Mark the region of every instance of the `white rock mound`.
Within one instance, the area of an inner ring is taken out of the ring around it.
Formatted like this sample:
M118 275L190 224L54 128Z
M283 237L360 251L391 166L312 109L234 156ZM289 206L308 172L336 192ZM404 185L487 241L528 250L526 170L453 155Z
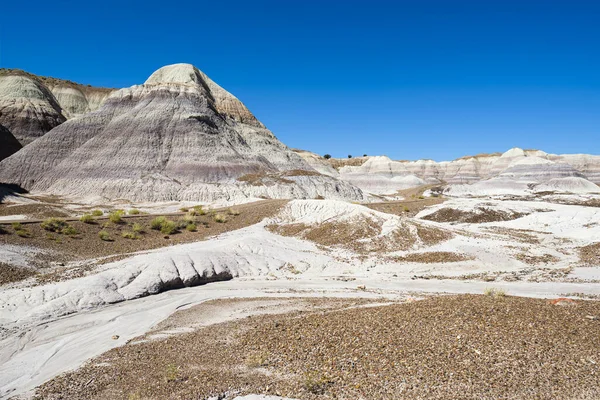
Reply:
M235 201L258 197L287 198L306 198L321 197L360 200L364 197L360 190L347 183L319 174L300 157L285 146L249 112L240 101L210 80L193 65L177 64L157 70L144 84L113 92L99 109L66 122L0 164L0 182L16 184L30 191L41 191L83 199L126 199L134 201L159 201L182 200L210 202L223 199Z
M42 136L53 128L63 123L66 119L62 113L62 108L54 96L46 87L36 80L24 75L3 73L0 77L0 124L7 128L16 139L24 146Z
M583 194L600 194L600 187L586 179L579 177L567 177L565 178L556 178L535 186L534 191L539 193L544 192L570 193Z
M385 156L368 157L370 158L360 166L345 166L339 169L340 178L353 184L365 191L373 194L388 195L394 194L399 190L420 186L426 183L424 180L413 175L409 172L401 162L393 161Z

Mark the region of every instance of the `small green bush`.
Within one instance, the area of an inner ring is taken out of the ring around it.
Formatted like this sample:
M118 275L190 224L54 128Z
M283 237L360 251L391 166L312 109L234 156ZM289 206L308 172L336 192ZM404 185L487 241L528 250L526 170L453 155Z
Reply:
M118 211L116 211L109 214L109 218L110 222L115 223L113 224L118 224L122 223L122 214Z
M45 230L58 233L68 226L68 224L64 220L57 218L51 218L47 219L41 223L41 228Z
M174 222L169 220L165 220L162 225L160 229L161 233L168 235L176 233L178 228L177 224Z
M323 157L326 159L331 159L332 156L329 154L325 154Z
M144 229L142 225L138 223L134 223L132 227L132 231L136 233L141 233L145 230Z
M96 209L97 210L93 210L91 214L92 216L97 217L102 216L104 214L102 210Z
M137 233L133 232L123 232L122 235L123 238L135 240L139 238L139 236Z
M180 208L180 211L183 212L187 213L189 210L189 208L185 207Z
M156 230L161 230L163 224L167 221L166 217L162 216L161 216L154 218L151 222L151 229Z
M236 209L232 208L228 209L229 215L236 216L240 215L240 211Z
M194 223L190 223L186 226L186 230L192 232L196 232L197 230L197 225Z
M140 210L133 208L135 209L130 209L128 213L130 215L138 215L140 214Z
M488 296L497 298L500 297L504 297L506 296L506 292L504 290L495 288L486 288L484 292L485 295Z
M206 213L206 211L204 210L202 205L197 205L193 207L193 209L196 213L198 215L205 215Z
M23 228L21 223L15 222L11 224L12 228L16 231L18 230L22 230Z
M221 214L217 214L215 215L214 216L214 221L219 223L223 223L227 222L227 217L225 215Z
M59 232L65 235L70 235L68 236L76 235L78 232L72 226L68 225L66 226Z
M111 241L110 234L106 231L103 230L98 233L99 238L104 241Z
M94 223L94 219L92 215L90 214L85 214L80 217L80 221L87 224L91 224Z
M19 229L14 232L19 236L24 238L28 238L32 236L30 232L28 230L24 229Z

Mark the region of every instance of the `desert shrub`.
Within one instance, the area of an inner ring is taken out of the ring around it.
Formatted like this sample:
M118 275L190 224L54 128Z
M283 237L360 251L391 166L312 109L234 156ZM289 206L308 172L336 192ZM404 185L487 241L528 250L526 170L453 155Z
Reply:
M27 238L28 238L32 236L30 232L28 230L24 229L19 229L14 232L20 237Z
M236 216L240 215L240 211L236 209L232 208L228 208L230 209L228 211L229 215Z
M87 224L92 224L94 221L94 219L92 215L89 214L85 214L80 217L80 221Z
M196 215L205 215L206 213L206 211L204 210L202 205L197 205L193 207L193 209L196 213Z
M329 154L325 154L324 157L326 159L331 159L332 156Z
M197 231L197 225L194 223L190 223L184 228L188 231L193 232Z
M135 240L139 238L139 236L137 233L133 232L127 232L127 231L122 233L122 237L126 239L130 239Z
M98 233L99 238L104 241L111 241L110 234L106 231L103 230Z
M118 224L122 223L122 216L123 214L118 211L116 211L109 214L109 218L110 222L115 223L113 224Z
M328 387L332 384L331 380L327 378L327 376L320 372L316 371L312 371L304 374L303 385L304 389L310 393L316 395L324 395Z
M92 211L91 215L95 217L98 217L103 215L103 211L98 209Z
M404 206L403 209L404 212L407 213L411 210L406 206Z
M142 225L138 223L134 223L132 226L132 231L136 233L141 233L145 230L144 229Z
M41 223L41 228L48 231L55 232L60 232L69 225L64 220L57 218L50 218L48 219L47 219Z
M417 198L423 200L424 199L424 195L423 197L422 195Z
M214 221L219 223L223 223L227 222L227 217L225 215L221 214L215 214L213 220L214 218Z
M59 232L62 233L62 234L71 236L72 235L76 235L78 232L72 226L68 225L67 225Z
M484 292L484 293L486 296L497 297L502 297L506 296L506 292L504 290L495 288L486 288Z
M185 207L183 207L179 209L181 210L179 211L186 213L189 211L189 208Z
M130 209L128 213L130 215L138 215L140 214L140 210L133 208L135 209Z
M348 157L350 160L353 156L352 155L348 155Z
M15 222L11 224L12 227L15 231L18 230L22 229L22 224L17 222Z
M363 157L367 157L367 154L363 154Z
M175 222L169 220L165 220L160 229L161 233L168 235L173 234L177 232L178 226Z
M157 217L152 220L150 225L152 230L160 230L164 222L167 221L166 217L162 216L158 216L160 217Z

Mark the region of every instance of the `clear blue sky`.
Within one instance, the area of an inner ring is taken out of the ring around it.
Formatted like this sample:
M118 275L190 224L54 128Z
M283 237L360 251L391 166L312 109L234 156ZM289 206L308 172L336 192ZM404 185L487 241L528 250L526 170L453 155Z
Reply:
M540 148L550 152L583 152L600 154L600 1L426 0L402 1L307 0L251 1L77 1L4 1L0 17L0 66L97 85L123 87L141 83L156 69L169 63L191 62L239 98L287 145L336 156L385 154L395 159L451 159L470 153L504 151L511 147Z

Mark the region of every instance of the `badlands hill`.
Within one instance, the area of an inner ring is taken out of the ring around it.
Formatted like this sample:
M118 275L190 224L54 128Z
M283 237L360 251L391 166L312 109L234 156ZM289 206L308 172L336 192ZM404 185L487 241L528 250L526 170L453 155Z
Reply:
M70 81L47 77L37 76L18 69L0 69L0 124L4 125L19 141L23 145L27 145L53 128L69 119L97 109L114 89L97 88L79 84Z
M8 129L1 125L0 126L0 161L8 157L18 151L22 147L18 140L16 139Z
M78 198L121 199L140 201L191 200L197 201L240 200L260 197L313 198L318 196L358 200L363 198L362 192L352 185L318 173L299 156L284 145L236 98L211 80L194 66L187 64L165 66L152 74L144 84L116 91L110 94L99 109L63 123L0 164L0 182L16 184L30 191L41 191Z

